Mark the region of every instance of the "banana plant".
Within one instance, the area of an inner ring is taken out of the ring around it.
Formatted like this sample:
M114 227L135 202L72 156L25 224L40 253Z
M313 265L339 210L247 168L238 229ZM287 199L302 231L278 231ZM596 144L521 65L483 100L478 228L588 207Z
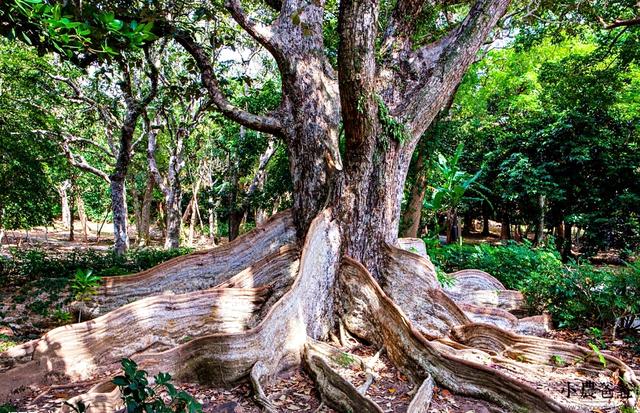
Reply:
M459 144L453 156L449 158L440 153L437 154L437 160L434 164L434 171L431 175L432 183L429 188L431 192L429 197L425 197L424 206L435 214L446 214L446 224L447 244L456 240L462 242L459 232L458 211L462 204L469 201L489 201L477 188L487 190L477 182L482 173L482 168L473 175L461 169L459 164L464 150L463 144ZM469 192L473 193L477 196L467 196Z

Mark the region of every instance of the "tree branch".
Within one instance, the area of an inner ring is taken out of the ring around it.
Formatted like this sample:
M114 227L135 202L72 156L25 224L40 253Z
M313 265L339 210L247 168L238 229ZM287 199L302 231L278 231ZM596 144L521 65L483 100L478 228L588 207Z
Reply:
M214 73L213 67L209 61L208 57L202 46L198 44L190 34L183 31L179 31L174 34L176 40L195 60L200 70L203 84L207 89L213 102L223 115L234 121L251 129L277 135L282 135L282 126L280 120L273 116L255 115L239 108L230 103L220 88Z
M156 133L152 131L149 124L148 131L148 138L147 157L148 161L149 169L156 183L161 191L165 197L169 197L169 191L159 170L157 164L155 157L156 147Z
M440 40L402 57L406 60L405 74L401 83L396 82L392 89L384 91L387 102L393 97L400 97L390 106L393 114L400 117L413 138L413 145L434 119L440 110L447 102L450 95L454 93L464 74L475 59L476 55L486 38L505 12L510 2L509 0L477 0L462 23Z
M604 28L610 30L619 27L624 27L640 25L640 17L634 17L636 18L628 19L618 19L613 22L609 23L604 22L604 20L600 18L601 23L603 24Z
M262 24L258 22L253 21L247 16L243 10L239 0L225 0L225 7L230 13L234 20L246 31L261 45L271 52L273 54L277 54L278 50L275 44L272 40L273 34L271 27Z
M63 151L68 160L71 165L85 171L93 174L103 179L108 183L112 182L111 181L108 174L101 170L91 165L87 162L83 156L73 154L69 146L69 142L66 138L60 143Z

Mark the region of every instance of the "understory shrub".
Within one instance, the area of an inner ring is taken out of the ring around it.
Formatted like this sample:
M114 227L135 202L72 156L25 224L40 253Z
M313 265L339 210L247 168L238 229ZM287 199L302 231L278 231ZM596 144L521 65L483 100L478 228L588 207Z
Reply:
M630 328L635 316L640 315L640 264L628 264L622 267L613 267L609 266L597 267L585 261L563 263L552 242L547 245L534 248L530 243L520 243L511 242L497 246L491 244L431 246L428 253L437 267L447 273L463 269L474 268L486 271L501 281L506 288L522 291L526 296L531 313L549 312L559 327L578 327L591 326L612 327L617 324L618 329Z
M99 277L126 274L141 271L177 256L183 255L193 250L188 248L182 248L167 250L148 248L134 249L121 256L117 255L111 250L81 249L75 249L68 252L58 252L35 247L33 248L14 248L10 250L10 257L0 257L0 280L7 280L16 282L47 278L71 278L79 270L92 269L94 275Z

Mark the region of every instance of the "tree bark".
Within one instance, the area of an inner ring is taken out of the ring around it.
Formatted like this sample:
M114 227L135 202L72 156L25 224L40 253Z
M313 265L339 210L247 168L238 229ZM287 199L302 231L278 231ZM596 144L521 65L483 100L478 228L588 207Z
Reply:
M418 166L416 173L416 179L411 189L410 197L405 212L403 213L402 220L404 227L402 234L403 237L410 237L414 238L418 237L424 198L426 194L427 172L424 163L424 157L422 153L420 153L416 162Z
M504 240L508 240L512 239L511 228L510 216L506 213L504 213L502 217L501 224L501 230L500 239Z
M473 216L472 216L470 211L468 211L464 213L464 220L463 224L462 233L463 236L467 236L471 234L473 232L472 229L475 231L473 227Z
M539 207L538 218L536 228L535 238L534 245L541 245L544 241L545 219L545 209L546 199L545 195L541 194L538 197L538 209Z
M111 194L111 200L113 217L114 249L117 255L125 254L129 247L128 226L127 224L128 218L125 189L125 185L124 176L121 180L117 176L112 176L110 184Z
M64 229L68 229L70 226L71 215L70 211L68 195L68 190L71 184L69 180L65 180L59 185L58 190L61 199L62 223Z
M140 216L140 225L138 231L138 235L139 239L138 244L140 246L148 246L150 239L150 229L151 207L153 199L153 190L155 186L153 176L149 174L142 201Z

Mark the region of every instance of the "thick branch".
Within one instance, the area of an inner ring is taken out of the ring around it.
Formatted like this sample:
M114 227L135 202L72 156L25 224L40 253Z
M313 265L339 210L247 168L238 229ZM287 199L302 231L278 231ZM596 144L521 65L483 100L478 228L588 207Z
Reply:
M272 40L273 34L271 27L267 26L255 21L253 21L247 16L243 10L239 0L225 0L225 6L235 21L246 31L260 44L272 53L277 55L278 51L275 44Z
M477 0L462 24L443 38L434 43L422 48L408 56L410 68L404 70L408 72L405 80L392 94L396 96L400 95L400 103L393 108L393 113L401 114L415 143L424 132L454 92L468 68L473 62L477 53L487 36L507 9L510 0Z
M82 156L73 154L69 146L69 141L65 139L61 144L61 147L71 165L85 171L93 174L103 179L108 183L110 182L109 176L103 171L89 164Z
M222 91L215 77L213 68L203 47L197 43L193 37L188 33L182 31L175 33L175 39L195 60L200 70L203 84L207 89L213 102L216 106L225 116L234 121L251 129L273 134L280 135L282 131L282 126L279 120L272 116L265 116L252 114L235 106L230 103Z
M606 30L607 29L613 29L619 27L624 27L640 25L640 17L634 17L636 18L622 20L620 19L616 20L613 22L609 23L605 23L603 24Z

